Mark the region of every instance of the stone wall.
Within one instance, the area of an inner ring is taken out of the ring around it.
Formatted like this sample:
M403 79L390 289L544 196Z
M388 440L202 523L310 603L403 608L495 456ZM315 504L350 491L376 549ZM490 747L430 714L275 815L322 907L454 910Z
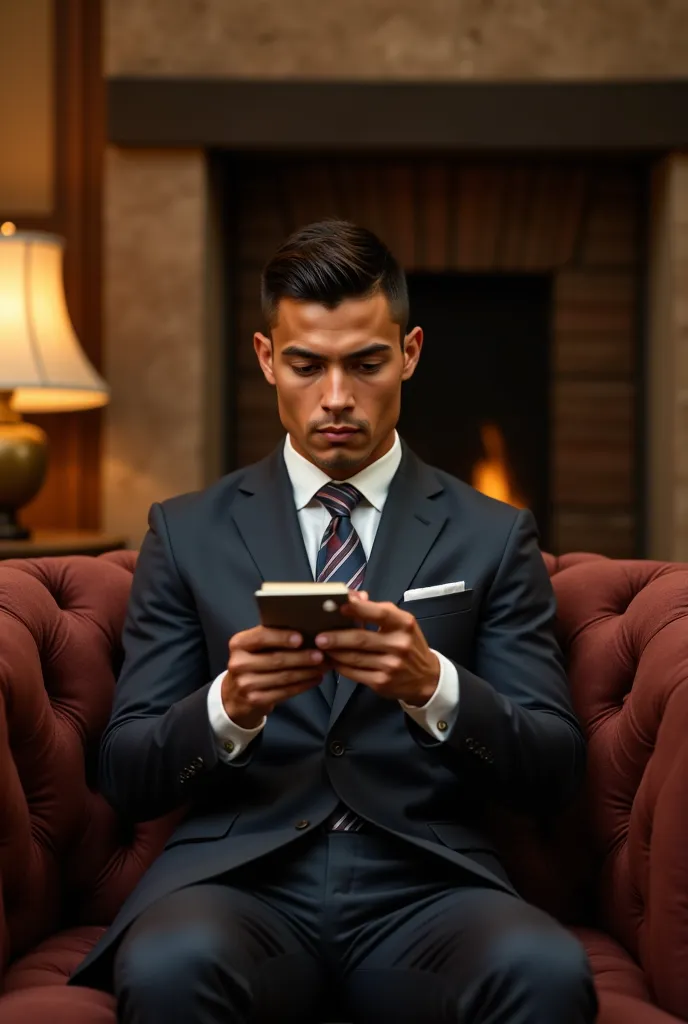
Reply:
M392 78L427 79L573 79L672 77L688 74L688 9L685 0L418 0L300 0L290 3L283 0L107 0L106 68L109 75L179 75L369 79Z
M132 546L138 546L145 530L150 503L204 485L206 337L205 222L205 160L200 151L110 150L107 156L104 271L105 375L112 389L112 401L107 410L103 459L103 525L106 530L126 536Z

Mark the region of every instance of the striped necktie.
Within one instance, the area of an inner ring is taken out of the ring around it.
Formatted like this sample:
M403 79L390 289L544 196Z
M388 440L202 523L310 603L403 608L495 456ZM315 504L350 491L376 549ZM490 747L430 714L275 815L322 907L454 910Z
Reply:
M324 533L318 553L316 565L316 581L321 582L344 582L350 590L359 589L363 583L366 567L366 559L360 539L351 522L351 514L361 499L361 494L352 484L330 482L319 490L315 496L327 509L332 517Z
M365 575L366 557L359 537L351 521L351 513L363 496L352 484L331 482L317 492L316 497L327 509L332 517L324 533L318 553L316 565L316 581L321 582L343 582L351 589L360 589ZM341 803L327 822L330 831L359 831L363 825L363 820Z

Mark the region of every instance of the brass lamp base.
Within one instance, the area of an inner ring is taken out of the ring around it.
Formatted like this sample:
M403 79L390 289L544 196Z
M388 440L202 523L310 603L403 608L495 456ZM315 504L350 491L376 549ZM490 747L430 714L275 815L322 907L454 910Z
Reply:
M10 408L11 392L0 391L0 540L28 539L30 532L17 521L17 510L27 504L39 491L43 483L47 468L47 436L43 430L22 420L21 416Z

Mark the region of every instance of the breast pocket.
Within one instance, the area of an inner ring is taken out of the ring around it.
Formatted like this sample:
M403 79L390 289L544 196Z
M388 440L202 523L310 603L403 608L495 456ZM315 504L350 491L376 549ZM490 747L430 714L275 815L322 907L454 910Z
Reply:
M412 613L419 620L431 617L464 613L470 611L472 607L473 595L472 588L457 593L400 602L400 607Z
M415 616L429 646L454 660L466 662L472 642L473 628L473 591L469 589L458 593L404 602L399 606Z

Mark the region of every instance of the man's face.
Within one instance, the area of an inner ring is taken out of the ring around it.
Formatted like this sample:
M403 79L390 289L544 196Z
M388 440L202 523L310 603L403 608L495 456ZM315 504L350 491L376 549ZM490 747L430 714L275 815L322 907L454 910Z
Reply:
M332 311L319 304L286 299L279 303L277 323L272 330L272 340L257 332L253 343L267 382L276 386L280 418L297 451L335 479L345 479L381 457L393 444L394 430L400 414L401 382L412 377L422 348L422 331L417 327L407 336L402 350L399 325L392 321L386 297L380 293L368 298L346 300Z

